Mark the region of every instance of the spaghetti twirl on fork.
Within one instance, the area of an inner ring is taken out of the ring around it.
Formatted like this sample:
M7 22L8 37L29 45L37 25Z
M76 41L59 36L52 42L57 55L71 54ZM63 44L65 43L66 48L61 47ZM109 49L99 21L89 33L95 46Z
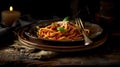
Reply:
M56 21L58 22L53 22L49 25L45 27L41 28L38 28L37 34L38 38L41 38L53 40L79 40L83 38L83 37L82 33L78 31L77 26L76 24L70 21ZM89 29L85 29L85 32L88 36L90 32L90 30Z

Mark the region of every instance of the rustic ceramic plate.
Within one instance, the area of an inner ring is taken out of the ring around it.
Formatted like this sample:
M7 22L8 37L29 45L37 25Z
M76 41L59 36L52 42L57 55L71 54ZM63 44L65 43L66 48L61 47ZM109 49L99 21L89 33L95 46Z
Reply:
M43 40L41 41L54 42L58 42L56 43L60 42L58 43L64 42L62 43L68 42L66 43L71 42L76 42L80 41L83 42L84 41L84 37L83 39L75 40L55 40L47 39L40 37L42 38L38 38L36 34L37 30L36 26L37 26L41 27L39 28L44 27L52 23L52 21L41 21L43 22L39 22L30 26L29 26L25 29L24 30L25 35L32 39L34 39L38 41L41 40L39 41ZM88 37L92 39L93 39L102 34L103 32L103 30L99 25L88 22L85 22L85 28L89 29L90 31L90 35Z
M103 32L103 30L99 25L87 22L86 21L85 26L91 30L92 32L90 38L93 39L93 43L86 46L85 44L84 46L84 41L66 41L68 42L64 41L56 41L44 39L38 39L35 34L36 32L35 26L38 25L41 27L43 27L51 23L47 21L42 21L44 22L40 22L25 26L19 29L18 33L16 34L18 34L18 38L20 42L27 46L39 49L48 50L62 52L68 52L81 51L91 49L97 47L101 45L106 41L107 37L106 33ZM27 32L27 36L26 34ZM32 36L29 36L30 35Z

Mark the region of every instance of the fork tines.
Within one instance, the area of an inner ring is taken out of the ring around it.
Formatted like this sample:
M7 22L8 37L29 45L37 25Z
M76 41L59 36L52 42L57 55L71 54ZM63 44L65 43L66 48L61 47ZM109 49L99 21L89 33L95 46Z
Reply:
M83 23L79 17L80 24L82 28L83 30L84 28L84 27Z
M82 28L83 31L84 29L84 27L82 22L80 18L76 18L75 21L80 30Z

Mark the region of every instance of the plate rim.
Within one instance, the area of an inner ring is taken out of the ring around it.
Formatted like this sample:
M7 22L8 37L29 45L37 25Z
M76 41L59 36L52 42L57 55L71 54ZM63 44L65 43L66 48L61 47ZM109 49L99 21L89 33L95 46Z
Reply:
M18 34L18 39L20 42L24 42L24 46L26 44L30 44L28 45L39 49L49 50L61 52L68 52L81 51L91 49L99 46L103 44L107 39L107 34L104 36L106 37L104 37L102 42L96 45L97 42L100 42L98 41L86 46L78 45L80 46L60 46L46 45L42 45L35 43L33 43L28 40L27 41L25 37L22 38L21 35L23 35L19 33L23 32L23 31L21 28L17 34ZM73 50L70 49L75 49ZM31 45L31 43L32 43L32 44ZM33 46L33 44L34 44L34 45ZM92 46L92 47L91 48L91 46ZM45 49L46 48L48 49ZM81 48L82 48L82 49L81 50ZM59 51L59 49L60 49L60 50Z

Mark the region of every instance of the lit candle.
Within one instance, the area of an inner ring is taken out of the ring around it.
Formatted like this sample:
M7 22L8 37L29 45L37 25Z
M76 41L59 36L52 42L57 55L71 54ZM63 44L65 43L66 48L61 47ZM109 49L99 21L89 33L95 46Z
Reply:
M10 26L14 23L12 22L14 22L18 19L20 18L21 14L19 11L13 11L13 7L11 5L9 9L9 10L2 11L2 15L1 13L2 17L1 16L2 19L1 20L5 25Z

